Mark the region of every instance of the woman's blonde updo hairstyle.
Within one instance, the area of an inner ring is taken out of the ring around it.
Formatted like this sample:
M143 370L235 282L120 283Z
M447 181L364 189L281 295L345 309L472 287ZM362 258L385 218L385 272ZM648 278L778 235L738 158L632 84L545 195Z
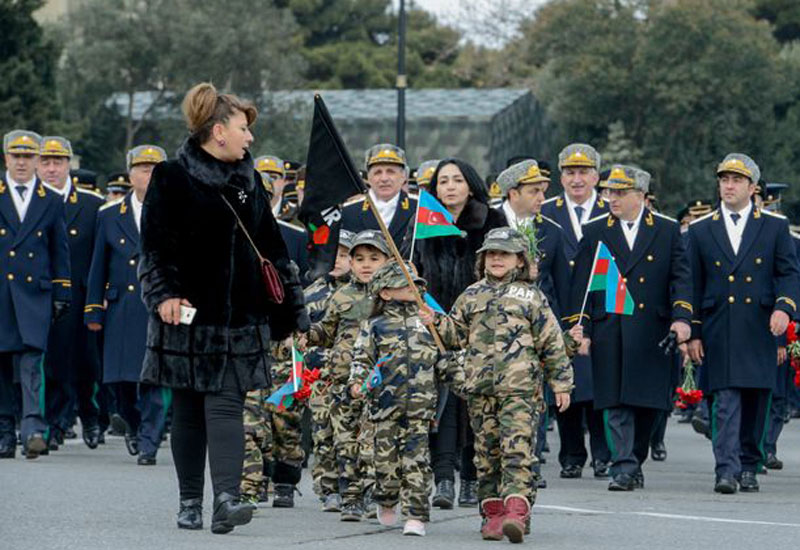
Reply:
M257 117L257 110L253 104L232 94L220 94L210 82L204 82L196 85L188 91L182 103L182 109L187 126L192 136L201 143L205 143L211 138L213 126L218 123L226 124L232 115L238 111L244 113L247 119L248 126L252 125Z

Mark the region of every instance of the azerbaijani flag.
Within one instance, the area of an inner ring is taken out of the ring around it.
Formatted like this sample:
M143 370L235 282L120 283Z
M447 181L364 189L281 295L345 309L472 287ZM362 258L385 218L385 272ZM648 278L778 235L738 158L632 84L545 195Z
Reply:
M455 222L452 216L442 204L431 194L424 190L420 190L419 199L417 220L415 230L415 239L424 239L433 237L448 236L460 236L462 231L455 226Z
M362 391L364 392L369 391L381 385L383 379L380 371L381 367L393 357L393 355L388 355L378 360L378 361L371 371L369 377L364 382L362 386Z
M294 341L292 341L292 372L288 380L277 390L267 398L266 402L272 404L280 411L285 410L293 404L294 400L293 394L302 388L303 384L302 374L304 366L304 356L294 347Z
M437 313L444 315L447 314L442 307L435 299L430 293L426 292L423 297L424 301Z
M610 251L603 242L599 242L590 278L588 291L606 291L606 312L611 313L631 315L634 309L634 301Z

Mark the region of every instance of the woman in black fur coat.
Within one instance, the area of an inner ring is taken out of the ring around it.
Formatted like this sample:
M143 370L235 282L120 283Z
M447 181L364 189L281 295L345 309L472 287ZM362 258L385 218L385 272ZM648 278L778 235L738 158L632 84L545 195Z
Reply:
M465 233L463 237L438 237L421 240L415 243L414 262L423 277L428 281L430 293L447 312L451 308L456 298L470 285L476 281L475 272L476 254L489 230L507 225L504 213L490 207L488 192L483 181L471 165L459 159L449 158L441 161L432 177L430 192L445 206L455 219L457 227ZM459 506L477 506L476 480L477 476L473 462L474 453L473 438L464 401L449 393L436 434L431 437L432 465L436 487L433 505L445 509L452 508L455 499L454 488L454 474L459 447L461 451Z
M150 313L142 381L174 389L171 445L180 488L179 528L202 529L202 502L206 451L215 495L211 531L225 533L251 520L252 508L238 499L244 452L243 405L246 391L269 387L269 341L285 339L294 329L307 330L308 320L296 266L291 263L267 195L247 148L254 139L249 129L258 114L252 105L230 94L218 94L211 84L199 84L188 92L182 107L191 134L178 151L177 158L156 165L143 208L140 271L143 298ZM234 208L260 251L278 269L285 288L285 299L279 306L269 301L258 258L230 208ZM181 306L197 309L192 324L182 324Z

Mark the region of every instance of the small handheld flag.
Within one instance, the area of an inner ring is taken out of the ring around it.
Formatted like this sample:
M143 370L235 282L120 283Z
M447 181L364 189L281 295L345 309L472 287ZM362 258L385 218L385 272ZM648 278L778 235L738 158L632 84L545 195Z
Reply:
M294 395L304 387L304 379L303 375L304 369L304 358L301 352L297 350L294 344L294 339L292 339L292 345L291 349L292 355L292 373L287 381L267 398L265 402L273 404L280 412L291 406L294 402Z
M431 294L426 292L423 297L427 305L431 307L435 312L440 314L445 315L446 313L442 307L435 299Z
M389 354L389 356L385 356L378 361L371 371L368 378L362 385L362 391L364 392L369 391L381 385L383 380L380 368L394 356Z
M581 312L581 319L589 292L594 291L606 291L605 305L607 313L613 313L627 315L633 314L634 308L634 301L622 275L610 251L603 242L598 242L597 248Z
M455 221L450 213L434 196L423 189L419 195L418 211L415 229L414 239L424 239L433 237L448 236L461 236L461 230L455 225Z

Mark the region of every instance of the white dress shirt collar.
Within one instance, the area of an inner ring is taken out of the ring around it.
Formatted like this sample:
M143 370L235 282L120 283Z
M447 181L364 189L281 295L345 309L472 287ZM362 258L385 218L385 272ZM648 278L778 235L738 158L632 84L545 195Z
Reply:
M369 193L387 228L391 223L395 214L399 200L400 193L396 194L393 198L388 201L384 201L376 197L375 193L371 189Z
M737 254L741 243L743 233L753 208L752 202L748 201L747 206L738 212L734 212L728 209L723 201L720 207L728 236L735 254ZM741 217L734 224L731 214L738 213Z
M568 211L572 227L578 241L582 240L582 230L581 226L590 219L593 206L597 199L597 193L595 189L593 189L591 195L587 200L580 204L575 202L564 192L564 196ZM580 206L584 209L580 221L578 218L574 208Z
M644 210L644 206L643 204L639 212L639 213L633 221L628 220L628 221L620 219L622 230L630 250L634 250L633 249L640 225Z
M18 214L21 223L25 217L35 191L35 185L36 180L35 176L27 182L15 182L8 171L6 173L6 179L11 197ZM24 185L27 189L24 194L24 198L20 196L16 186Z
M136 196L135 192L131 192L130 196L131 198L131 206L133 213L136 227L139 232L141 231L142 202L140 202Z

